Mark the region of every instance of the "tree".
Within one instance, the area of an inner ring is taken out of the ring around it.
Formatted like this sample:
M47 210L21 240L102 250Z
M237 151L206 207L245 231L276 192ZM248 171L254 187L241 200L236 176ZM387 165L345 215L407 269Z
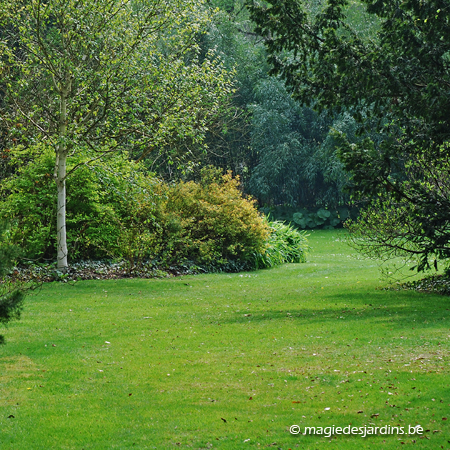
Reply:
M341 191L347 177L335 153L334 139L329 133L330 125L348 131L353 122L351 117L340 117L333 122L324 114L317 114L309 108L303 107L293 100L287 92L282 81L273 77L261 80L255 87L255 103L250 106L252 112L251 147L258 158L258 163L252 170L247 187L252 195L256 196L262 204L289 205L297 207L308 207L325 206L329 208L335 208L349 200Z
M210 4L218 8L213 16L208 32L201 37L202 52L214 48L228 69L235 71L235 93L232 98L229 115L222 114L219 121L209 128L206 138L209 151L205 152L185 143L170 150L174 162L189 157L189 164L168 164L166 160L157 154L152 162L151 168L168 180L178 177L200 179L199 170L201 166L210 164L239 174L244 190L257 198L260 205L289 205L297 207L335 206L348 200L348 196L343 193L341 187L346 177L341 168L342 164L337 158L333 138L329 135L330 118L316 113L292 100L281 79L269 77L263 38L256 34L244 0L211 0ZM348 119L340 116L333 126L340 127Z
M165 0L56 0L42 1L0 0L0 24L3 28L0 44L1 104L2 129L7 132L4 146L22 145L29 146L43 141L54 149L55 159L54 177L57 189L57 253L58 267L63 270L68 267L66 236L66 184L68 159L81 152L91 155L91 160L99 159L108 153L123 150L145 153L156 151L172 139L189 138L200 142L211 117L219 111L223 100L232 90L230 77L211 52L200 60L197 38L208 22L207 11L199 1Z
M349 111L360 124L359 132L367 137L358 143L349 143L345 135L340 134L340 155L345 167L352 175L351 190L355 196L368 202L368 209L356 227L365 239L359 244L374 257L384 252L393 256L405 254L418 259L417 269L430 268L430 258L445 259L450 257L450 219L447 159L449 155L450 123L450 56L450 5L448 0L409 1L367 0L352 2L345 0L327 0L316 14L309 13L304 2L297 0L281 0L263 5L252 3L250 8L259 33L266 38L266 45L273 72L283 78L296 99L319 110ZM366 29L355 25L350 18L355 7L365 8L360 21L367 23ZM376 132L375 137L366 135L370 132ZM365 244L370 235L370 246Z
M0 221L0 324L5 325L10 321L14 319L19 319L23 305L23 301L28 290L36 288L38 285L33 281L27 283L16 279L10 273L15 261L18 256L20 251L17 246L11 245L7 242L7 235L9 231L8 225ZM4 336L0 334L0 345L5 343Z

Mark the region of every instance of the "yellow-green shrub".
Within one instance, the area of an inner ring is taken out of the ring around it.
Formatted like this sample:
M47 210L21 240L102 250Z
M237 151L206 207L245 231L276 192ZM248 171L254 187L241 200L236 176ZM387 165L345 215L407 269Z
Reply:
M263 252L269 233L269 228L256 209L254 200L243 197L239 187L239 179L232 177L231 172L219 177L213 176L211 170L203 171L201 183L189 182L180 182L167 187L166 198L162 206L160 221L161 254L167 262L175 264L184 260L191 260L211 268L226 268L230 270L254 267L255 254Z

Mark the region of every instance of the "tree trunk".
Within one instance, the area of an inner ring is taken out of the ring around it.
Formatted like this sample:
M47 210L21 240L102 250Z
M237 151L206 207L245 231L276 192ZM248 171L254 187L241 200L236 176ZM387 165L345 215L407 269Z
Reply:
M67 255L66 215L66 182L65 178L66 174L66 165L67 155L65 151L61 151L56 157L57 165L57 177L56 181L57 187L57 268L65 272L68 266Z
M69 81L61 92L60 105L60 113L58 130L59 140L56 150L55 175L57 188L57 268L66 273L68 266L68 259L66 225L66 173L67 151L67 144L65 140L67 127L67 95L70 89L70 81Z

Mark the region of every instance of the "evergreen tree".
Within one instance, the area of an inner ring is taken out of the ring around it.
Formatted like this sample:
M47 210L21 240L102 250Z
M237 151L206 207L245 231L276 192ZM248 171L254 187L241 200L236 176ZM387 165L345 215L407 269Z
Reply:
M17 247L6 243L6 235L8 231L8 227L4 224L0 223L0 323L5 325L11 320L20 318L20 313L22 308L26 290L23 284L19 282L14 282L9 275L15 261L19 254L19 251ZM0 334L0 344L4 344L4 336Z

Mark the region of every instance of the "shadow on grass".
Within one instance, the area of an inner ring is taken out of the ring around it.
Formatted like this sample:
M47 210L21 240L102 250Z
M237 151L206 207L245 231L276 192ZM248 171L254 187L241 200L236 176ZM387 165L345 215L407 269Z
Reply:
M280 303L275 307L269 303L265 303L266 309L253 307L249 312L235 312L226 319L221 319L220 323L226 324L237 323L260 322L275 320L289 320L293 323L339 321L344 322L359 321L366 321L372 325L386 322L400 326L420 328L428 328L433 327L437 324L442 325L450 319L448 298L444 297L424 294L420 295L412 295L408 292L395 292L391 293L384 291L377 291L373 293L356 293L329 295L321 295L320 301L324 307L306 308L293 307L291 298L284 308L279 311Z

